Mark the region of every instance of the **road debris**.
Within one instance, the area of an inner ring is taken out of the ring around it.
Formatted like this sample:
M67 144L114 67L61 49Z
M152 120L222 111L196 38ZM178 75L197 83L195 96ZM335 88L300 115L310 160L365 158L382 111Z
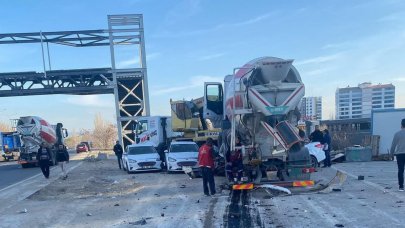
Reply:
M344 225L342 224L335 224L335 227L344 227Z
M92 214L90 213L85 214L88 216L92 216Z
M360 175L358 176L358 180L364 180L364 176Z
M24 209L18 212L19 213L27 213L28 211L25 207Z
M114 206L120 206L117 202Z
M129 222L130 225L146 225L147 224L146 219L142 218L143 219L133 222Z

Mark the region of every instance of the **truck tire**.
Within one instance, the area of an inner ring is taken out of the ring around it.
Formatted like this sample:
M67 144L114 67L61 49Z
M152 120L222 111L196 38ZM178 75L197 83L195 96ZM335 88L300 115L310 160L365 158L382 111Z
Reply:
M22 166L22 168L27 168L31 167L31 164L21 164Z
M316 168L318 167L318 161L316 157L312 155L311 156L311 161L310 159L311 163L311 167Z

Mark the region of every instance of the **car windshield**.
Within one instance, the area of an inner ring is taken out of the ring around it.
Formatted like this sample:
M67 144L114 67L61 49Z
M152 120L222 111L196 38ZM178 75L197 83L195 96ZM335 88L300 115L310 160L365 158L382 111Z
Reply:
M198 152L198 146L195 144L172 144L170 150L170 152Z
M129 149L128 154L131 155L148 154L156 153L156 151L154 147L150 146L144 146L140 147L129 147Z

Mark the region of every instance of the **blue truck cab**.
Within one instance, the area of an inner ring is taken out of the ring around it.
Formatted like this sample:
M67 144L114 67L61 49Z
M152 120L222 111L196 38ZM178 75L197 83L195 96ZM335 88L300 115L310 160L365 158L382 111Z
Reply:
M20 151L21 143L20 137L17 132L0 132L0 151L1 157L2 157L6 160L14 159L18 158L18 155Z

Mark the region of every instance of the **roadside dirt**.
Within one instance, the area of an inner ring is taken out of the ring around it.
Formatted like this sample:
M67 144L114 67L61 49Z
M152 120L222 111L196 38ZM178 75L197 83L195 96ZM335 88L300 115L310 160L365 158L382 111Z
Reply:
M1 223L0 227L124 227L176 227L180 225L184 227L221 227L229 192L218 194L215 198L203 196L202 179L191 179L183 173L175 174L168 174L164 172L140 173L130 175L123 171L118 169L115 159L97 161L90 159L85 159L82 165L71 171L67 180L56 179L43 188L17 204L9 206L0 216ZM223 177L215 177L218 187L223 181ZM48 181L41 176L38 181Z
M135 176L122 175L122 171L118 170L114 162L109 160L102 161L90 162L88 161L71 172L66 180L59 179L46 187L38 191L29 197L27 198L30 200L53 200L76 199L80 199L93 198L101 196L106 197L114 197L134 193L141 187L141 184L135 182Z

